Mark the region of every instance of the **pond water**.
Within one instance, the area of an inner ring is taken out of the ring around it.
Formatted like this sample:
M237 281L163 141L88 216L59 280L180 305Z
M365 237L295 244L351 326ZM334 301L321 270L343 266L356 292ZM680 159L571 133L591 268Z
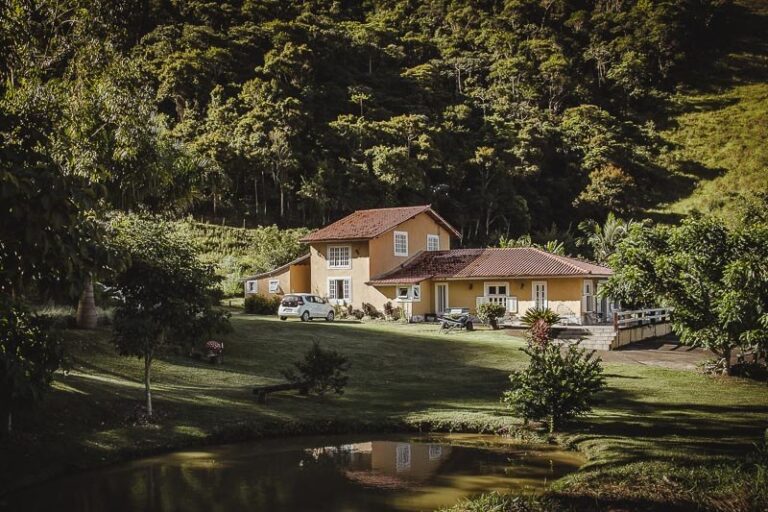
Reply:
M331 512L428 511L455 504L458 500L488 491L541 490L551 481L577 469L585 461L578 454L561 451L549 446L517 444L497 437L473 435L410 436L370 435L363 437L310 437L209 447L143 459L94 471L76 474L21 491L8 497L0 508L29 512L39 511L118 512L126 511L167 512L259 512Z

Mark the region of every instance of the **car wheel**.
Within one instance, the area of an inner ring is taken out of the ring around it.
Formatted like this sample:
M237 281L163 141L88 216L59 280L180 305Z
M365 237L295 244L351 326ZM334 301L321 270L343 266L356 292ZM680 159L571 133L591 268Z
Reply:
M326 321L330 322L334 321L335 316L334 311L329 311L329 312L326 317Z
M301 316L301 321L306 322L310 320L310 315L309 311L305 311Z
M287 320L287 317L285 316L280 316L280 320L283 321Z

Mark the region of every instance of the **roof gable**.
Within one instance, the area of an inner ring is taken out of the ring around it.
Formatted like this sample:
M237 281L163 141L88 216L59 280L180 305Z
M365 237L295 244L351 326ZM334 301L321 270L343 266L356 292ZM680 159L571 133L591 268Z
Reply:
M417 206L358 210L349 215L302 238L302 242L309 243L321 241L366 240L379 236L395 228L401 224L423 213L427 214L454 236L460 238L460 233L428 205Z

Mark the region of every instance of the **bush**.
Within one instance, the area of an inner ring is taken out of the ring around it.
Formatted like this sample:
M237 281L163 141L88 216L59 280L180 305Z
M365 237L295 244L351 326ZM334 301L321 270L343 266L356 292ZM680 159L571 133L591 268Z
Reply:
M359 309L352 309L350 313L350 317L351 316L358 320L362 320L363 319L365 315L364 311L363 311Z
M248 314L253 314L272 315L277 314L281 299L278 297L266 297L256 294L246 297L244 304L244 312Z
M382 316L380 312L371 304L367 303L362 303L362 310L364 315L374 319L380 318Z
M232 297L241 295L243 292L243 285L244 271L243 267L234 256L225 256L219 264L217 272L222 278L219 283L219 287L224 297Z
M403 312L402 308L398 306L398 307L393 308L390 316L393 321L397 321L403 318Z
M526 369L510 373L511 389L503 394L503 400L512 411L526 420L546 420L550 434L560 427L564 421L591 410L595 394L603 389L605 383L599 358L594 358L594 351L587 351L575 345L569 345L563 350L557 345L548 343L543 346L533 345L523 350L530 356L530 363Z
M559 322L562 318L556 313L548 308L530 308L525 313L521 319L524 325L531 327L538 320L543 320L550 326L551 326Z
M303 360L293 363L294 368L281 371L282 375L289 381L299 383L308 383L309 391L321 395L331 391L341 395L348 380L346 373L350 367L347 358L336 351L323 349L315 339Z
M503 317L507 311L503 305L487 302L478 306L477 313L478 318L485 323L487 323L494 329L498 329L497 319Z
M387 318L391 318L393 316L394 310L393 306L390 300L383 305L384 314Z

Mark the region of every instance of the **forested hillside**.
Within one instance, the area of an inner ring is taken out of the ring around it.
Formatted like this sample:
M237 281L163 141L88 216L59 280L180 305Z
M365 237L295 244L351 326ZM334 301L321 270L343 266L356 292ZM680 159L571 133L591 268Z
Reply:
M588 217L601 218L611 211L635 217L653 208L683 209L668 204L690 194L690 169L681 167L678 143L693 147L697 133L683 139L664 131L678 91L688 88L732 45L733 17L744 12L724 0L621 1L503 0L239 1L87 0L6 2L0 24L1 122L7 160L44 167L84 193L77 198L79 206L189 213L239 225L317 226L357 208L429 202L464 232L466 243L477 244L534 231L563 230Z

